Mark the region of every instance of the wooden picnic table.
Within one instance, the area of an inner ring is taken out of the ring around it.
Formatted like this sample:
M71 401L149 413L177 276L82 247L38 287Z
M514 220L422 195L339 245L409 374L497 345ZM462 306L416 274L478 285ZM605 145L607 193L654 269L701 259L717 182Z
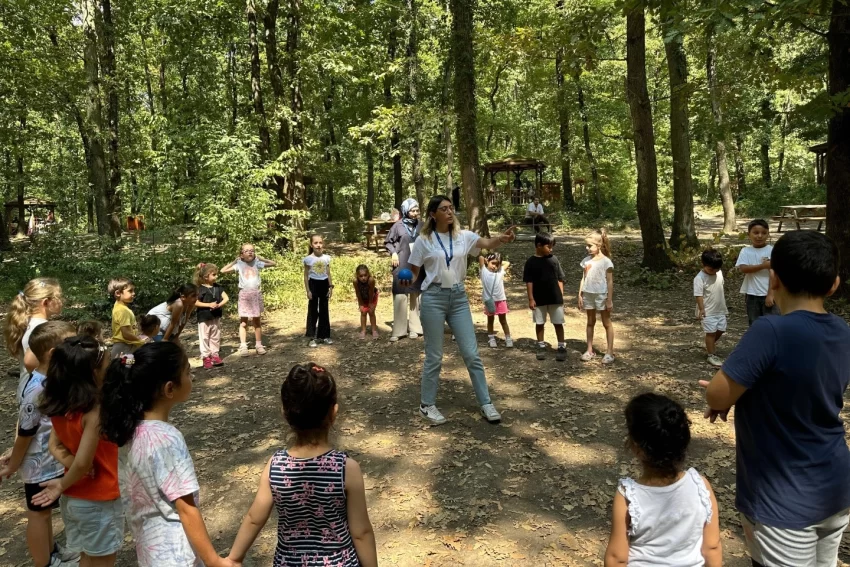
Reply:
M374 219L374 220L365 220L365 229L363 233L366 239L366 243L367 249L370 245L370 239L373 243L376 251L380 250L381 241L389 232L395 222L396 221L388 220Z
M821 231L826 220L826 205L787 205L779 207L783 214L772 218L779 222L777 232L782 232L782 228L783 222L792 223L796 224L797 230L801 230L801 224L809 222L818 222L817 230Z

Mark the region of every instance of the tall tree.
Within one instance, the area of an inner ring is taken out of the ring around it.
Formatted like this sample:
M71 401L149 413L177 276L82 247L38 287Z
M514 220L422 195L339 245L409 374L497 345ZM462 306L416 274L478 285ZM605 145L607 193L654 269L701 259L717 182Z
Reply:
M473 15L475 7L475 0L451 0L452 26L451 46L454 69L454 100L457 119L456 127L462 186L467 208L468 223L472 230L483 236L489 237L489 232L481 183L479 156L477 141L477 122L475 86L475 69L473 35Z
M569 108L567 104L564 70L564 49L560 47L556 53L556 62L555 69L556 73L559 132L559 144L561 167L561 182L563 194L563 207L567 210L574 209L575 203L572 188L570 153L570 123Z
M665 51L667 60L670 88L670 141L673 164L673 189L674 213L669 246L677 250L686 247L699 247L699 241L695 229L691 160L689 109L689 93L687 59L684 48L684 40L681 28L682 23L680 2L674 0L662 8L662 27L665 38Z
M106 114L108 127L108 150L110 175L109 182L106 187L106 197L108 208L109 236L118 237L121 233L121 202L118 190L121 180L121 168L119 152L119 99L118 92L119 82L116 69L115 44L115 28L112 13L111 0L102 0L99 11L95 15L96 24L101 22L98 28L98 35L101 39L103 81L105 85L107 108Z
M406 53L407 77L406 104L411 107L414 118L411 137L411 152L412 178L417 201L423 204L424 200L424 186L425 182L421 162L421 140L420 129L416 115L416 109L419 93L419 64L418 9L417 0L407 0L408 15L410 20L409 30Z
M717 168L719 179L720 193L724 216L723 233L730 234L737 232L736 217L727 160L727 154L723 130L723 120L719 89L717 81L715 31L714 23L709 23L706 34L707 46L707 55L706 62L709 93L714 121L716 129L715 135L715 152L717 160Z
M637 209L644 251L642 265L654 271L663 271L672 267L673 263L668 254L658 206L657 194L658 190L654 127L652 122L651 105L647 88L645 54L645 0L636 0L627 10L626 32L627 48L627 72L626 89L632 122L637 173Z
M396 59L398 43L398 26L399 18L397 8L391 4L390 9L391 13L389 25L389 32L387 50L388 68L385 72L383 81L385 106L391 109L394 103L393 90L393 72L392 68ZM393 168L393 181L394 205L396 209L400 209L403 198L403 188L402 167L399 128L393 124L391 131L390 143Z
M850 131L850 108L844 103L835 106L834 114L830 117L828 129L827 172L827 191L826 226L827 233L836 243L841 253L839 274L843 283L839 294L850 298L850 213ZM828 91L833 100L845 100L850 89L850 59L847 55L850 51L850 3L834 0L832 6L827 40L829 51L828 62Z
M256 0L246 0L246 15L248 23L251 87L253 108L258 122L259 138L259 150L260 158L264 161L269 159L271 148L271 139L265 109L262 90L261 65L259 51Z
M772 127L775 114L769 95L765 95L760 104L760 110L761 130L759 133L759 155L761 167L762 182L768 187L772 185L772 179L770 163L770 151L772 136Z
M585 152L591 172L591 181L597 216L601 216L603 212L603 207L601 189L599 182L599 178L597 161L591 146L589 120L580 75L580 71L577 71L575 78L579 111L582 124L583 141Z

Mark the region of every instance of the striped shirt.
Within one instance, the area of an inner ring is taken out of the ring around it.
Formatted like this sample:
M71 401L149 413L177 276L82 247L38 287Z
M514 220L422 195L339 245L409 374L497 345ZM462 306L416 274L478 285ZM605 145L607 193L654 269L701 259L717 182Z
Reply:
M293 457L284 449L273 454L270 470L270 484L279 519L278 530L278 540L273 563L275 567L360 567L353 544L347 519L347 510L345 490L345 465L347 457L345 453L333 450L313 458L305 459Z

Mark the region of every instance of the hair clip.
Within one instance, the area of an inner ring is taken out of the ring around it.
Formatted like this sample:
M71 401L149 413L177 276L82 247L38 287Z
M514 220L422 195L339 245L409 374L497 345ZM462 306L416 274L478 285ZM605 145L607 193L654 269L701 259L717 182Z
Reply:
M319 372L325 372L325 369L322 367L318 366L314 366L313 369L314 371Z
M19 291L18 293L18 297L19 296L23 298L25 298L25 293L23 291Z
M38 287L42 288L46 287L46 283L42 280L41 279L38 283Z
M202 262L198 264L198 268L203 268L206 264Z
M133 354L124 354L120 356L120 361L123 366L128 367L133 366L134 362L135 364L135 359Z

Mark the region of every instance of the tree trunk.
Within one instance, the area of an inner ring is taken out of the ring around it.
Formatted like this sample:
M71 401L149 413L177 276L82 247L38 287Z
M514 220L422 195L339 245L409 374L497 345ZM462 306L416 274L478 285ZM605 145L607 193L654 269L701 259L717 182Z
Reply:
M494 132L494 125L497 109L496 97L500 87L500 79L501 75L507 67L507 63L502 63L497 67L493 87L488 94L488 98L491 109L492 117L487 136L485 150L489 152Z
M760 135L760 158L762 174L762 181L766 187L772 186L772 178L770 166L770 159L769 155L772 136L772 125L774 112L772 108L770 99L766 96L762 101L760 107L760 116L762 123Z
M737 187L736 198L739 199L746 194L746 177L742 153L743 145L743 140L741 134L739 133L735 135L736 149L735 157L736 161L735 165L736 183Z
M827 187L826 228L827 233L835 242L841 252L839 271L842 283L839 294L844 297L850 297L850 213L850 132L850 109L846 105L841 107L830 117L828 129L827 171L826 182ZM830 96L835 97L847 92L850 85L850 3L834 1L832 5L831 17L828 35L829 61L828 71Z
M258 121L260 159L264 162L269 159L271 142L269 129L263 101L261 71L258 40L257 14L255 0L246 0L246 13L248 24L252 99L254 111Z
M97 219L97 232L101 235L110 234L110 204L108 198L108 181L106 158L103 145L104 133L101 97L97 34L95 20L100 8L95 0L84 0L83 5L83 30L85 39L83 51L84 66L87 84L86 117L91 153L90 173L89 177Z
M637 208L644 251L642 265L653 271L662 271L672 267L673 263L667 253L664 233L657 201L657 171L655 141L650 102L647 87L645 60L645 3L641 1L627 13L627 95L634 133L635 158L637 170Z
M9 231L9 224L12 220L5 214L5 203L0 201L0 250L5 250L11 247ZM11 194L12 185L11 156L9 149L4 149L4 156L5 160L4 165L4 173L6 184L6 191L0 193L4 195ZM3 198L1 201L6 201Z
M787 96L784 102L782 115L780 125L780 147L778 157L777 176L777 180L780 181L783 179L783 174L785 158L786 142L788 131L788 115L791 109L791 103L790 96Z
M596 207L597 216L602 216L602 198L596 159L591 147L590 141L589 122L584 95L579 75L577 74L575 78L576 82L579 110L582 123L583 139L585 152L591 171L591 176L592 186Z
M236 125L238 118L238 84L236 52L236 44L231 42L227 53L228 85L228 92L230 105L231 109L230 114L230 119L228 125L228 133L232 135L235 131Z
M473 33L473 16L475 0L451 0L452 26L451 46L454 69L454 90L457 140L460 162L462 188L466 203L468 224L470 229L485 237L489 237L489 230L480 179L480 168L477 141L477 121L475 87L475 71Z
M303 101L301 89L300 56L301 16L302 0L289 0L289 7L286 48L286 56L287 80L290 85L291 143L292 149L295 153L295 163L286 181L286 191L289 205L292 209L303 210L307 209L306 189L303 178ZM293 226L298 230L306 230L306 222L297 217L293 222Z
M709 25L706 36L707 42L707 78L714 122L717 129L715 147L715 153L717 157L717 167L719 178L721 199L724 215L724 224L722 232L726 234L732 234L737 231L736 218L727 161L727 155L723 132L723 120L717 83L716 68L716 49L714 41L714 30L713 25Z
M717 164L717 157L716 153L712 152L709 167L709 171L708 184L706 194L706 200L712 199L716 196Z
M106 187L106 198L109 216L109 235L115 238L120 237L122 230L122 209L120 195L118 191L121 181L121 169L119 151L119 110L118 79L116 71L115 52L115 32L111 9L111 0L102 0L101 4L102 22L101 30L103 59L103 76L106 90L108 135L109 182ZM95 22L99 21L96 15Z
M398 129L393 127L391 131L391 154L393 166L393 179L394 205L396 209L400 209L403 198L403 188L402 167L400 151L400 139ZM387 52L387 67L391 66L396 57L398 38L397 40L398 17L395 7L391 7L392 15L389 24L389 32ZM387 71L384 75L383 85L384 91L385 107L391 109L393 105L393 96L392 92L393 80L391 72Z
M263 18L263 22L265 34L264 41L266 49L266 63L272 89L274 104L276 111L272 114L279 116L278 131L278 142L277 153L273 156L278 156L283 152L290 149L290 139L289 124L284 113L280 111L286 100L286 94L277 49L277 32L276 27L279 10L279 0L269 0Z
M561 167L562 203L564 210L570 210L574 208L575 204L572 187L570 151L570 119L566 96L566 90L564 76L563 62L564 51L562 47L557 51L555 68L558 91L557 103L558 107L560 153Z
M689 94L687 60L684 48L684 38L679 31L666 26L662 34L666 37L665 50L667 57L670 88L670 138L673 169L674 214L669 245L676 250L687 247L694 248L699 247L699 241L695 230L689 124Z
M329 92L325 100L324 105L328 131L326 153L326 162L330 163L332 158L336 167L331 176L331 180L335 177L334 173L337 171L341 161L341 157L337 143L332 114L335 92L335 86L333 78L330 83ZM327 183L327 192L326 207L328 220L334 220L335 215L334 188L334 183L332 180Z
M18 217L16 236L21 237L26 236L28 225L28 221L26 217L25 198L25 194L26 180L24 166L24 159L22 154L22 150L19 146L16 158L16 165L17 167L16 174ZM23 126L24 119L21 120Z
M451 52L448 53L444 62L443 81L440 106L442 115L442 124L443 128L442 135L445 141L446 149L446 176L445 195L450 196L454 187L453 172L453 151L451 131L448 109L449 92L451 75ZM424 209L426 203L420 203L420 206Z
M365 211L366 220L371 220L374 216L374 198L375 194L374 183L374 161L371 141L366 144L367 183L367 187ZM420 207L425 207L421 203Z
M408 67L406 103L415 109L418 98L419 67L418 52L418 8L416 0L407 0L407 4L410 21L410 28L407 45L407 63ZM421 157L421 144L419 124L415 122L415 112L413 112L414 119L411 148L412 175L417 201L421 204L424 200L424 188L425 180L422 172Z

